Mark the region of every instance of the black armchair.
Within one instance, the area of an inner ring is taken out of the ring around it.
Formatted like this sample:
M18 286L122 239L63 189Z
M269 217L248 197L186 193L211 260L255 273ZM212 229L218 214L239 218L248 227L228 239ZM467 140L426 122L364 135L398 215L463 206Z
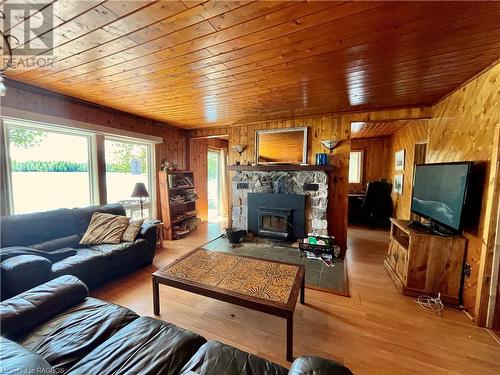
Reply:
M385 226L389 224L389 219L393 213L393 208L391 194L392 188L392 184L386 182L378 181L376 182L368 182L367 187L366 194L364 199L363 206L368 215L368 222L370 226L380 225Z

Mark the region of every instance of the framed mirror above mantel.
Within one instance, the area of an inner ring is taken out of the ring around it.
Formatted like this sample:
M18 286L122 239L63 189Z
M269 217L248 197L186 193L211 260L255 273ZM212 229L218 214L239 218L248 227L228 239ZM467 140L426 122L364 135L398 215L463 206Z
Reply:
M266 130L257 130L255 136L255 162L260 165L261 164L267 165L272 164L293 164L298 165L303 164L307 164L308 138L308 127L300 127L298 128L270 129Z

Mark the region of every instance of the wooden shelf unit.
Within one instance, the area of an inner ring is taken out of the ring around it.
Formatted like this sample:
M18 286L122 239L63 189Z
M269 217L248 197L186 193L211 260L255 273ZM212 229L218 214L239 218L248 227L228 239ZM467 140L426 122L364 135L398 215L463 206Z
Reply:
M186 185L182 186L180 186L172 188L169 188L169 191L172 192L177 192L189 189L194 189L194 186Z
M387 256L384 262L384 266L398 288L405 295L417 297L423 295L435 296L440 292L442 301L449 304L459 305L461 301L462 272L467 240L463 237L457 235L444 237L409 228L407 220L391 219L391 225L390 242Z
M183 221L191 218L195 218L197 215L197 210L196 212L190 215L188 215L179 219L172 220L171 224L173 225L179 223Z
M183 237L193 231L185 233L176 236L173 226L181 223L189 219L196 218L197 214L196 207L196 199L179 203L172 203L169 199L173 196L180 195L189 190L194 190L194 175L192 171L160 171L159 176L160 196L163 226L164 240L174 240ZM184 177L188 177L192 180L193 185L169 186L169 175L175 178ZM176 217L186 212L190 212L194 212L181 218Z

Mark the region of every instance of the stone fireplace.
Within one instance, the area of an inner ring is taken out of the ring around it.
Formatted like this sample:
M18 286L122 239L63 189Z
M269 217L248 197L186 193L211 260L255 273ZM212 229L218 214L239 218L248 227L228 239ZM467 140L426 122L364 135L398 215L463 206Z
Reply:
M246 229L256 233L260 230L274 232L269 234L274 237L286 235L291 229L284 224L296 219L297 215L302 215L303 232L294 233L301 236L313 231L323 235L327 235L327 228L328 180L326 172L322 171L239 171L232 177L232 222L234 228ZM263 203L252 204L253 199L251 194L250 202L253 206L249 208L249 193L265 193L275 198ZM300 195L304 201L305 209L303 214L298 211L297 207L281 203L286 198L291 198L292 195L296 195L292 201L296 202Z

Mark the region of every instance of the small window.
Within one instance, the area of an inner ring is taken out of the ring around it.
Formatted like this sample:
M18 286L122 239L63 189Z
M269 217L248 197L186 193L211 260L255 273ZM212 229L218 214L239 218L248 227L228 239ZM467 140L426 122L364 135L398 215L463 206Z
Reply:
M143 209L144 217L148 218L152 217L152 209L151 198L155 194L152 190L153 181L151 156L152 152L152 146L147 144L110 138L106 138L105 143L106 179L107 197L107 203L120 203L125 207L128 216L133 219L137 218L141 218L141 213L139 199L131 197L132 190L137 182L143 182L150 197L145 199L143 203Z
M363 151L359 150L350 152L349 167L349 173L348 182L354 184L362 184L362 169L363 155Z

